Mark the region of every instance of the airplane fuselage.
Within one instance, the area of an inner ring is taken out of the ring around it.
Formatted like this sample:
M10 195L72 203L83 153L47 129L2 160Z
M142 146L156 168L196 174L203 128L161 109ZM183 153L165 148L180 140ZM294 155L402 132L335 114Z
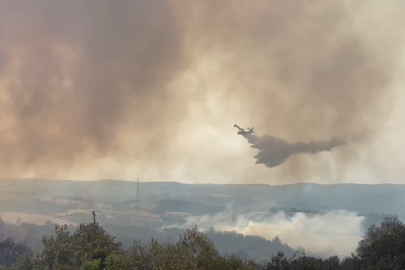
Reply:
M254 133L254 127L250 128L247 129L250 131L245 131L244 129L239 127L238 125L234 124L234 127L238 128L240 130L236 133L240 135L245 135Z
M252 134L252 132L242 131L238 131L237 134L242 135Z

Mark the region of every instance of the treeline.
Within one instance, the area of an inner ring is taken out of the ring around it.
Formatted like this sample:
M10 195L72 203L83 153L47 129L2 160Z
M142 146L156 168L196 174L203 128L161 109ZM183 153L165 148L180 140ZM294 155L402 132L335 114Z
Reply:
M120 270L134 269L200 270L235 270L295 270L304 269L313 270L390 269L405 269L405 225L396 217L387 217L378 226L372 225L350 257L341 260L336 256L325 259L311 257L304 254L290 257L281 252L271 256L266 264L260 265L252 260L240 258L237 254L221 255L211 240L195 228L187 231L174 243L161 243L153 239L146 245L135 239L129 248L124 248L122 244L109 234L98 224L81 224L74 232L70 232L66 226L55 226L55 236L44 236L42 242L44 247L42 251L35 253L23 243L17 242L10 238L0 242L0 269L5 270Z
M247 236L234 232L227 232L217 231L212 228L207 231L207 235L215 245L220 254L235 253L244 258L253 258L258 262L263 262L267 261L269 255L281 251L287 256L291 256L297 251L282 242L277 237L272 240L268 240L261 237L251 236ZM109 234L122 243L122 246L126 249L130 247L133 243L133 238L137 237L144 243L148 243L152 237L160 242L171 243L176 243L179 235L183 234L185 230L176 228L168 229L156 229L149 227L144 227L128 225L127 226L112 224L104 224L100 223L105 230L109 232ZM20 225L6 224L0 220L0 242L6 237L10 237L18 241L23 241L35 251L42 251L44 247L42 241L43 235L54 235L54 223L48 222L44 225L40 225L25 223ZM77 223L81 223L85 220L91 221L92 219L89 214L89 217L81 216L81 220ZM68 226L67 228L71 233L76 230L76 226ZM300 250L299 254L303 253Z

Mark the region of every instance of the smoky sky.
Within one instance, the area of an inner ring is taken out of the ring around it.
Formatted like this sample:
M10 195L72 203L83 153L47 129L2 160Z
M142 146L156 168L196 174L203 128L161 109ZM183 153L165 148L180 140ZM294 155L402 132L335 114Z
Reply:
M166 123L176 124L182 105L173 99L168 86L185 62L181 28L176 21L174 12L166 1L59 1L28 1L2 1L0 10L2 23L0 50L4 60L1 64L2 88L2 122L6 121L0 140L2 165L8 163L18 166L27 166L40 162L56 163L62 167L87 155L92 158L112 153L116 154L126 152L118 141L124 128L128 127L133 140L143 140L143 149L151 150L164 142ZM151 139L145 141L146 135Z
M202 108L206 105L199 99L215 95L221 108L230 108L225 112L236 117L244 116L246 121L273 136L296 141L319 140L367 131L379 130L389 115L393 94L389 89L392 74L396 66L396 54L400 45L399 40L378 28L381 24L373 19L366 3L354 3L350 1L312 1L308 3L296 0L246 1L194 1L164 0L160 1L124 0L113 1L101 0L65 1L59 0L5 0L0 2L0 168L2 176L20 176L39 168L50 175L106 157L128 160L133 163L159 163L157 170L171 170L178 154L170 151L180 145L190 119L189 104ZM202 81L197 87L183 82L184 74L192 74L203 59L218 67L218 71L194 75ZM282 142L288 153L294 154L290 144ZM299 151L307 151L307 145L296 144ZM347 154L344 158L349 160L354 154ZM227 140L218 136L217 140Z
M267 167L272 168L280 165L286 161L290 156L298 154L316 154L323 151L329 151L336 147L345 145L346 144L344 140L335 138L328 141L313 141L306 143L304 142L290 143L282 139L271 136L257 136L253 134L247 134L243 135L248 141L251 145L251 147L259 150L258 154L255 156L256 160L256 164L263 164Z

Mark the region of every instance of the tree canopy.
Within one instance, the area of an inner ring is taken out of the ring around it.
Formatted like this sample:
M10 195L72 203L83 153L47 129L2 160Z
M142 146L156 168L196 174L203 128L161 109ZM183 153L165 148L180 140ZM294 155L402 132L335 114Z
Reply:
M148 244L144 245L138 240L134 240L132 245L126 250L123 245L103 229L98 223L82 224L73 232L69 231L67 226L55 225L55 236L44 236L42 242L44 246L43 251L35 253L25 244L8 238L0 242L0 270L122 270L126 269L193 270L235 270L313 270L388 269L405 269L405 225L396 217L387 217L378 225L372 225L359 243L357 248L350 257L341 260L336 256L325 259L308 256L304 254L300 255L287 256L281 251L273 255L269 254L269 261L262 266L248 258L242 251L237 254L221 255L207 235L200 232L197 227L185 231L176 243L162 243L152 238Z

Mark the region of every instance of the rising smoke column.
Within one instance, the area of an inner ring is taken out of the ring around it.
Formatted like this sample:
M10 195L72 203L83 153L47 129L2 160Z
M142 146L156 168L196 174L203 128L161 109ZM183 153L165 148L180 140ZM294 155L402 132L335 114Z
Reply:
M337 139L332 139L328 141L312 141L308 143L301 142L295 143L290 143L284 140L271 136L266 135L262 137L250 134L246 134L248 135L243 135L248 141L251 145L251 147L259 150L258 154L254 157L257 159L256 164L263 164L267 167L272 168L280 165L286 161L290 156L297 154L316 154L323 151L329 151L336 147L341 146L346 144L343 140Z

